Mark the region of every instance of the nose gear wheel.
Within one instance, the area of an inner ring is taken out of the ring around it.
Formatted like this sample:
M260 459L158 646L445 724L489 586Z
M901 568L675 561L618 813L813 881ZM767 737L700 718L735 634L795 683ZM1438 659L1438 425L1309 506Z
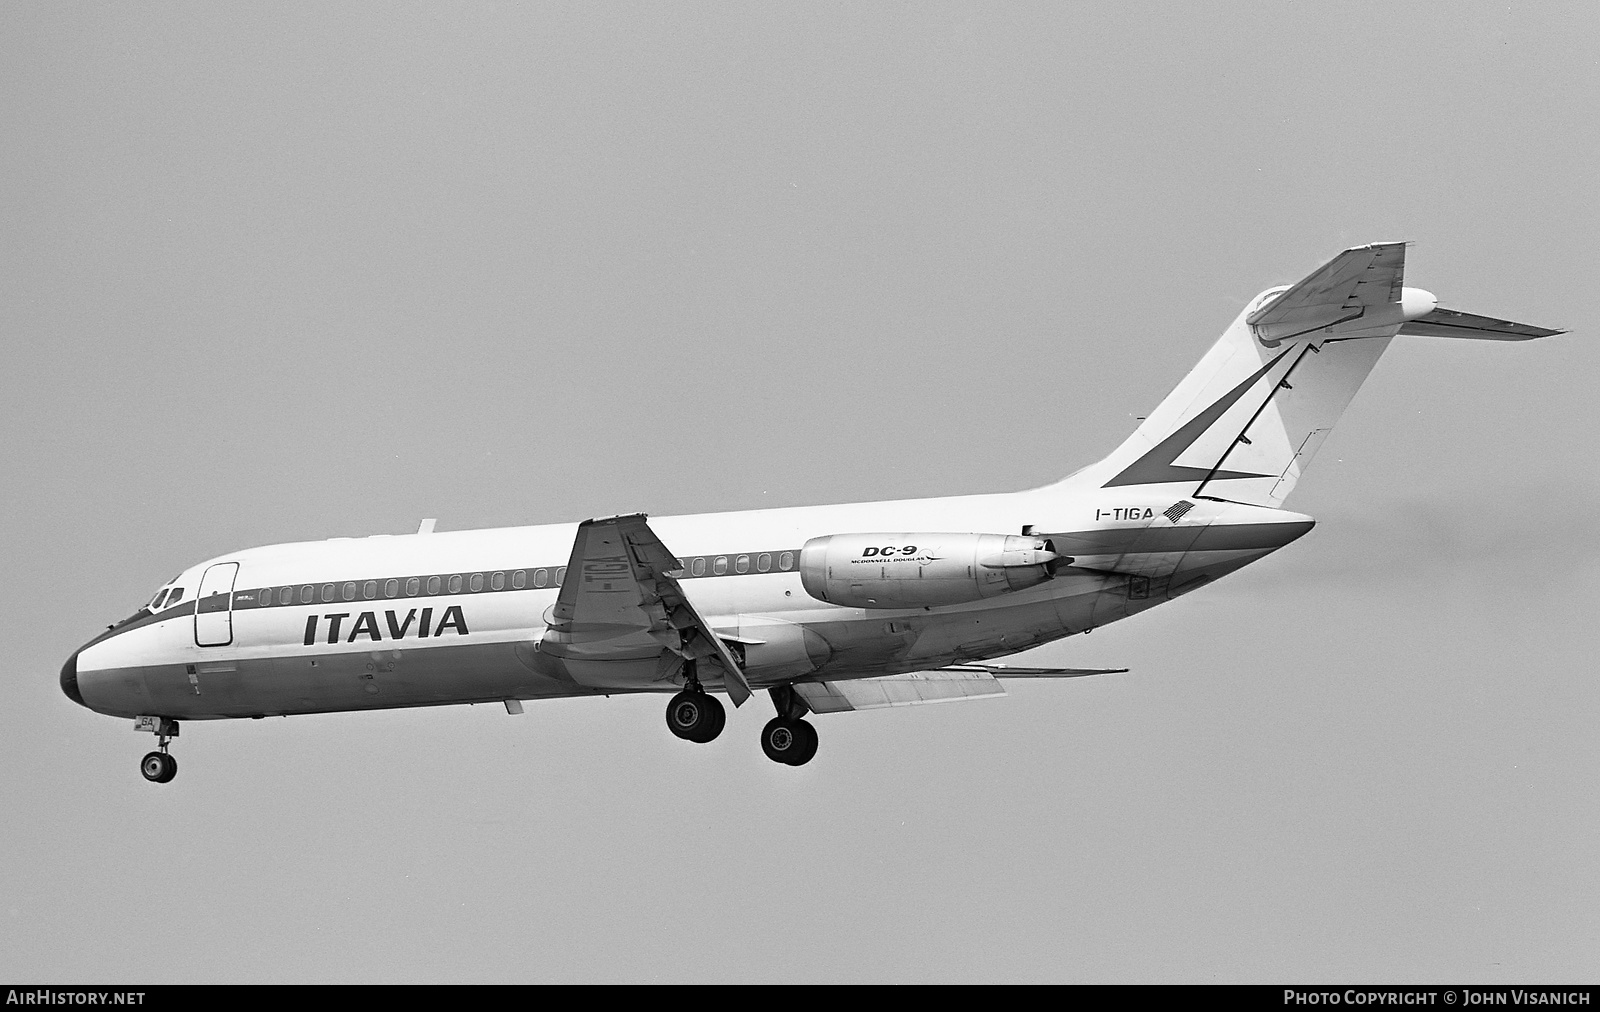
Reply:
M157 783L168 783L176 776L177 766L175 758L168 753L161 751L152 751L143 757L140 767L142 775L149 781Z

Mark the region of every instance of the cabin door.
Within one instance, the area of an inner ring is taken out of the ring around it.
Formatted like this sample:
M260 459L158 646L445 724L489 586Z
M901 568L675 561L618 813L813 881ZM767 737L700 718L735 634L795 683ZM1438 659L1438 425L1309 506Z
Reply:
M213 565L206 570L199 586L195 617L195 640L197 645L204 647L230 645L233 638L231 620L233 588L240 564L230 562Z

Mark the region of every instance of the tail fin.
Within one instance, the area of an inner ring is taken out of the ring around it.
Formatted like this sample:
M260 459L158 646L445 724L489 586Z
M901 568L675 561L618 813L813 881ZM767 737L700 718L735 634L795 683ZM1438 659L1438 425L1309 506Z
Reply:
M1122 445L1108 457L1070 479L1076 487L1169 486L1159 491L1177 498L1203 496L1275 508L1281 506L1354 395L1396 333L1523 339L1561 333L1438 309L1432 294L1402 287L1406 245L1395 241L1348 249L1295 285L1266 291L1252 301L1192 371Z

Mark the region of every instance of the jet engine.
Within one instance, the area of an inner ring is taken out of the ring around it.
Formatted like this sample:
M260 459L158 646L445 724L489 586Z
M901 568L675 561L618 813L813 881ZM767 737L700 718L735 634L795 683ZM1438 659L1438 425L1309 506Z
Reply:
M927 607L967 603L1035 586L1052 578L1058 566L1070 565L1072 559L1058 555L1049 539L1029 536L949 533L858 533L829 535L807 541L801 550L799 572L804 590L814 598L840 606L863 608Z

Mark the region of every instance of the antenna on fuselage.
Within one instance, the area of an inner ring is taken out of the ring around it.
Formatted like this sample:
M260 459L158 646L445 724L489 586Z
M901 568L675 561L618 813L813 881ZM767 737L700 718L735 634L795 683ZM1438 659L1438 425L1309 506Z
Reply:
M437 522L436 518L428 518L422 520L416 533L420 535L434 534L435 526Z

